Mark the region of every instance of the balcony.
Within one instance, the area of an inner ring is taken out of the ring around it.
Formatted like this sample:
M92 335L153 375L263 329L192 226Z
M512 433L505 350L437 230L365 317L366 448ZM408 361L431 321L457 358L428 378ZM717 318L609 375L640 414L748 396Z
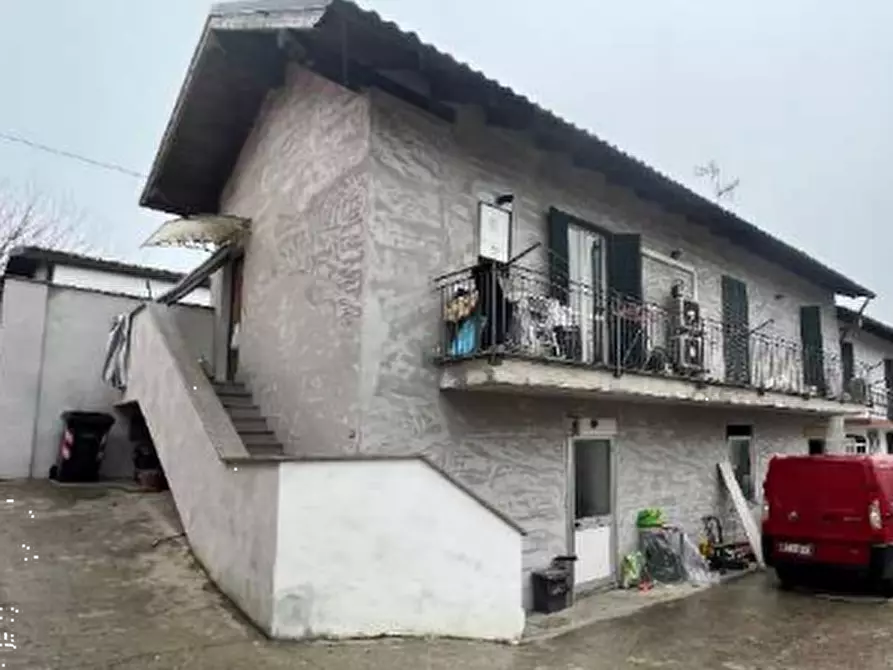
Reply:
M434 360L442 366L440 386L444 390L487 390L531 394L626 398L646 401L760 407L822 415L863 413L870 398L857 400L843 390L840 352L806 349L801 343L705 317L697 304L669 290L666 304L647 303L579 284L557 287L543 274L520 267L499 269L477 266L446 275L435 282L441 309L440 338Z

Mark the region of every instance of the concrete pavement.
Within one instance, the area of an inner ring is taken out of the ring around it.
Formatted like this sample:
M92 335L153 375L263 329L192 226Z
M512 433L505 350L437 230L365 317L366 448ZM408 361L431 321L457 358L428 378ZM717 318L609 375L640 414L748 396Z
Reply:
M199 670L304 668L334 670L434 670L458 668L496 670L679 668L786 670L893 667L893 606L876 599L837 600L777 591L766 575L756 575L673 602L658 605L629 617L602 622L555 640L517 647L456 641L388 640L342 643L273 643L251 628L209 584L177 534L173 510L167 495L130 493L120 490L59 488L46 483L0 483L0 637L2 670L120 669L129 670L184 668Z

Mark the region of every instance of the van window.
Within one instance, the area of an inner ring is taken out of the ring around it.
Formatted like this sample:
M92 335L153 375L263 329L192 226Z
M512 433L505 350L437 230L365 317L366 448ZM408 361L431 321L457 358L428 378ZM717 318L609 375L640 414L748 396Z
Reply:
M756 489L754 471L754 458L752 442L752 427L748 425L728 425L726 435L729 458L735 478L746 500L753 503L756 498Z

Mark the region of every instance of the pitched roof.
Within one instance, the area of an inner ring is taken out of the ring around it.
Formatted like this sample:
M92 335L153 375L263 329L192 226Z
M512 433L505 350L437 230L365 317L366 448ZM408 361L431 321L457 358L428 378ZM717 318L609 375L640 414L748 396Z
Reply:
M352 88L377 87L445 119L454 119L454 103L476 105L484 109L488 123L529 132L539 147L569 153L577 165L602 173L607 179L716 234L835 293L852 297L875 296L870 290L689 189L591 133L574 125L453 57L420 40L418 36L347 0L259 0L214 5L197 47L140 200L142 205L182 215L217 212L219 199L268 90L282 84L288 60L297 61L319 73ZM399 82L393 71L413 72L427 80L427 91Z

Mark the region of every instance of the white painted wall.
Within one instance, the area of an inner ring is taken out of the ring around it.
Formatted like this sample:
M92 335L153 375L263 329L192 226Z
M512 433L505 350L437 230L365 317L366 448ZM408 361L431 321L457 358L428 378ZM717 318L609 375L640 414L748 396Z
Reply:
M53 272L52 284L75 287L143 298L157 298L174 287L175 283L143 278L114 272L61 265L55 265ZM178 302L186 304L210 306L210 292L208 288L199 288ZM147 288L147 280L151 291L151 297Z
M280 465L278 543L274 574L273 634L277 637L362 637L388 634L453 636L503 640L517 639L523 631L521 534L419 459L287 463Z

